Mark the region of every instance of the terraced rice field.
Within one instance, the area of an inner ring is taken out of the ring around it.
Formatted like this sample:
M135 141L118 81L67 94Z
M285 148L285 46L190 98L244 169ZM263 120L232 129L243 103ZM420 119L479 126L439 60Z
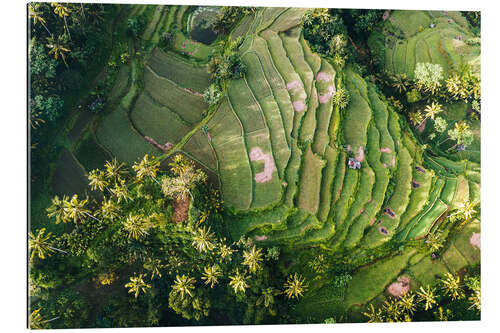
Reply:
M469 46L465 41L476 38L470 31L465 19L458 12L426 11L393 11L386 22L387 28L402 31L404 39L398 39L387 34L386 39L385 67L387 71L394 73L406 73L408 77L413 78L416 62L428 62L442 65L445 75L452 69L459 70L461 65L469 62L473 64L472 68L474 72L479 73L479 63L480 51L478 46Z

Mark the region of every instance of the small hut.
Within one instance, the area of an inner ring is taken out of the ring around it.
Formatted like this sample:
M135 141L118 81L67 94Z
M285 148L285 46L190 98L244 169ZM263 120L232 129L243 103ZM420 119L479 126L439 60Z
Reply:
M348 167L351 169L360 169L361 167L361 162L358 161L354 158L349 158L348 163Z

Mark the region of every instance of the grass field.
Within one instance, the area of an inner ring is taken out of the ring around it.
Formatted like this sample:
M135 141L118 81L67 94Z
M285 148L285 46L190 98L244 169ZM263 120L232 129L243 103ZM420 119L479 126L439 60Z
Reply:
M217 160L214 151L210 145L207 136L201 130L197 130L185 144L182 149L191 156L194 157L202 164L210 170L217 173Z
M241 122L245 133L248 133L265 128L266 124L263 113L259 105L254 99L245 79L232 80L232 81L228 91L228 95L234 111Z
M317 212L319 204L321 178L322 174L321 172L326 163L312 152L312 151L309 145L304 152L302 165L300 171L300 182L297 203L298 207L308 211L313 214Z
M131 120L142 135L151 137L160 144L164 144L167 142L174 144L178 143L189 131L191 128L190 124L183 120L179 115L168 108L160 105L151 98L148 93L142 93L138 98L130 115Z
M173 82L156 74L150 67L146 66L145 68L144 75L145 88L157 102L167 106L176 113L183 119L190 124L194 124L201 121L203 112L208 107L201 96L198 96L186 91L182 88L178 86Z
M210 85L210 76L204 65L196 65L186 60L172 52L168 52L166 53L157 48L153 50L153 51L148 61L148 64L154 72L174 82L178 85L185 88L189 88L201 93Z
M142 138L138 133L134 132L128 119L126 110L120 106L105 117L104 118L97 129L96 134L99 143L111 152L117 159L125 162L131 164L135 161L143 157L144 155L155 151L155 149Z

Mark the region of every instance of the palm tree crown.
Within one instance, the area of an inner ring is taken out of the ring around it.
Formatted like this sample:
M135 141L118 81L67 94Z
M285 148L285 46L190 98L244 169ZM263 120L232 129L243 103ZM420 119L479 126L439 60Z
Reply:
M63 38L62 36L58 36L57 40L52 36L51 36L47 38L47 45L46 45L49 49L49 54L53 54L56 60L60 57L62 58L65 65L68 66L67 62L66 61L66 54L64 53L70 52L70 49L64 47L63 42Z
M65 223L69 221L66 209L65 208L65 201L66 203L68 199L65 195L61 201L57 195L52 199L52 204L46 209L48 217L52 217L55 216L56 218L56 224L60 223L61 222Z
M214 234L210 232L210 227L207 229L204 227L198 229L193 238L193 240L192 245L198 249L198 251L203 252L211 251L215 246L213 242L212 241L214 240L215 236Z
M192 297L193 296L191 292L195 287L196 280L194 278L188 277L184 275L181 276L177 275L173 285L172 288L174 291L180 294L182 299L184 298L185 294L187 294Z
M98 189L102 192L109 184L109 182L107 182L105 178L105 173L101 170L98 169L90 171L90 172L88 176L89 182L89 184L94 191Z
M435 296L434 293L434 289L433 289L429 286L425 289L421 286L419 291L417 291L417 294L420 302L425 302L425 310L431 309L436 302Z
M249 267L249 271L251 272L255 272L261 268L260 262L264 261L263 260L262 249L257 249L255 245L253 245L253 247L248 251L244 251L243 254L244 259L243 264Z
M137 298L141 291L145 293L146 293L148 288L151 288L151 285L147 284L143 279L143 275L142 273L138 275L140 276L133 275L135 276L130 277L130 282L129 282L124 286L129 289L128 293L135 293L135 298Z
M152 158L153 160L149 160L149 157L147 153L139 163L135 163L132 167L136 173L137 178L142 181L143 177L150 177L154 179L155 179L156 175L159 170L159 168L160 162L158 162L154 161L154 155Z
M307 288L304 277L296 273L294 274L289 276L284 286L285 286L285 293L288 297L289 298L298 298L298 297L303 295L303 293Z
M31 232L29 234L29 249L31 252L30 261L33 262L35 255L41 259L45 259L45 255L49 256L55 251L50 245L50 241L52 233L50 232L45 235L45 228L41 228L38 232L36 236Z
M204 268L204 273L202 277L203 280L205 280L205 284L210 284L211 288L217 283L218 283L218 278L222 276L222 273L218 265L212 265L212 266Z
M129 215L124 223L124 228L128 233L128 238L132 238L136 239L136 240L145 235L149 235L147 231L148 227L144 218L142 215L135 215L131 213L129 213Z
M233 288L235 293L241 292L245 292L246 288L250 287L249 286L246 281L247 276L243 273L240 273L238 269L236 269L236 273L232 276L229 276L230 280L229 285Z
M106 177L110 180L118 181L129 172L126 169L126 164L122 162L123 163L118 163L118 162L115 157L110 163L110 161L106 161L105 166L105 171Z

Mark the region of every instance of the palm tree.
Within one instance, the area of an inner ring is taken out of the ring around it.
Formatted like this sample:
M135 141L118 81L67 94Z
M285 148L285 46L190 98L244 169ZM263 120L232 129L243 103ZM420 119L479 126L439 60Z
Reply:
M66 57L65 53L70 52L70 49L67 48L63 46L63 40L62 36L58 36L57 40L55 40L53 36L51 36L47 38L47 42L49 42L45 45L49 48L49 54L53 54L56 60L60 57L62 58L64 63L65 63L66 67L68 67L68 65L66 61Z
M135 163L132 167L137 174L137 179L142 180L144 176L149 177L151 177L158 185L162 185L155 179L156 175L159 170L159 168L160 162L154 161L154 155L150 161L149 157L147 153L139 163Z
M122 162L123 163L118 163L118 162L115 157L110 163L110 161L106 161L105 166L106 172L105 170L106 176L109 180L117 181L121 180L121 177L125 176L128 172L126 169L126 164Z
M248 251L244 250L243 255L244 259L243 264L249 267L249 272L255 272L261 268L260 262L264 261L263 260L262 249L257 249L255 245L253 245L253 247Z
M436 297L434 294L434 289L429 286L425 289L421 286L419 290L420 291L417 291L418 298L420 302L425 302L425 310L431 309L436 302Z
M289 276L285 284L284 283L285 289L284 293L289 297L287 298L297 298L302 295L305 290L307 290L307 286L305 284L305 280L302 276L295 273L294 274Z
M204 227L198 229L194 236L193 235L193 240L192 245L198 249L198 251L202 252L211 251L215 246L213 242L212 242L215 237L215 235L214 234L210 232L210 228L209 226L207 230L204 225Z
M245 274L244 273L240 273L238 269L236 269L236 271L234 275L233 276L229 276L230 280L229 285L233 288L235 293L242 292L244 293L245 291L249 286L247 283L246 278L247 278Z
M385 314L386 320L388 322L398 322L402 321L403 317L403 313L402 308L399 301L395 298L392 298L385 300L382 306L382 310Z
M379 307L376 311L375 309L373 305L374 304L370 304L370 311L368 312L362 312L363 315L368 318L368 322L370 323L377 322L382 322L384 321L384 317L381 309Z
M31 128L35 129L39 127L41 123L42 125L46 121L42 118L43 114L41 111L36 111L34 108L30 107L30 113L29 120Z
M64 201L64 205L66 213L69 219L73 219L74 224L79 220L83 219L86 216L90 217L98 222L102 223L103 222L91 214L89 210L85 207L89 199L85 199L81 201L78 200L78 196L79 195L75 194L70 201Z
M100 209L99 213L102 218L111 220L112 221L120 216L119 212L120 210L120 206L114 201L110 199L106 200L104 200L101 205L101 209Z
M192 162L185 160L180 154L175 156L174 161L170 164L172 172L174 172L178 177L164 177L162 183L162 191L167 196L174 196L184 200L189 194L193 200L191 191L197 183L206 181L207 176L203 171L197 170Z
M192 297L193 297L191 291L194 290L196 281L194 278L188 277L184 275L181 276L177 275L173 285L172 287L173 291L180 294L181 295L181 299L184 299L185 294L187 294Z
M449 296L454 300L463 298L465 295L460 283L460 278L459 276L455 277L451 274L450 273L446 273L446 277L445 279L441 279L441 284L442 282L445 292L445 294Z
M412 123L414 126L418 126L418 125L422 124L424 119L421 113L417 111L409 114L409 118Z
M68 200L68 197L64 196L62 200L61 201L57 195L52 199L52 204L46 209L48 217L56 216L56 224L60 223L61 222L65 223L69 221L69 220L66 209L65 208L65 202L69 201Z
M400 93L407 90L408 83L408 79L406 74L404 73L400 74L396 74L391 76L390 78L392 87L396 89Z
M51 246L51 241L50 241L52 234L51 232L45 234L46 229L42 227L38 232L36 236L31 232L29 234L29 250L31 251L30 262L33 262L35 255L42 260L45 259L45 255L50 256L52 252L58 251L64 253L68 253L65 251Z
M231 261L231 256L236 250L231 249L231 247L225 244L220 244L219 247L219 253L221 258L223 259L228 258L229 261Z
M28 9L29 7L29 15L33 20L33 24L36 25L38 21L39 22L40 22L44 28L45 28L49 35L53 35L52 34L47 27L45 23L46 23L45 19L41 16L41 14L38 10L40 6L40 4L38 3L32 3L34 4L29 4Z
M56 2L54 2L50 4L52 5L50 6L54 7L54 13L59 16L59 17L64 19L65 26L69 37L71 40L71 38L68 26L67 27L67 22L66 17L70 15L71 11L71 9L63 5Z
M117 198L117 202L119 203L123 200L127 202L128 200L132 200L132 198L125 183L125 180L118 180L115 184L113 188L111 189L111 193Z
M147 284L143 279L143 275L142 273L137 276L136 276L134 272L134 276L130 277L130 282L129 282L124 286L129 289L128 293L135 293L135 298L137 298L141 291L145 293L146 293L148 288L151 288L151 285Z
M468 308L475 308L479 311L481 311L481 290L479 289L475 290L474 290L473 294L467 299L471 302L471 306Z
M425 241L433 252L435 252L439 250L439 249L443 247L443 239L441 238L442 232L440 231L436 231L436 232L428 234Z
M136 239L136 240L145 235L149 235L147 231L148 227L145 222L144 217L141 215L135 215L131 212L130 211L129 215L124 223L124 228L128 233L128 238L132 238Z
M110 183L106 181L104 172L102 170L96 169L91 171L90 171L89 175L88 173L89 185L90 185L92 190L94 190L99 189L102 193L106 187L106 189L109 184Z
M162 264L160 259L158 259L148 258L146 263L144 264L144 268L150 271L151 271L151 280L156 276L160 277L161 279L162 275L160 271L160 270L164 268L166 266Z
M274 296L278 296L281 292L271 287L270 287L263 289L261 295L257 298L256 305L258 306L263 303L264 307L269 308L273 303L274 305Z
M61 317L56 317L45 321L40 313L42 307L31 312L30 316L29 317L29 328L32 329L42 329L46 328L47 323L60 318Z
M471 219L473 214L477 211L474 209L475 205L473 202L468 201L464 201L460 203L459 202L457 209L455 213L450 215L449 217L457 215L461 215L464 217L465 221L467 221Z
M399 299L399 300L402 310L407 313L412 316L416 308L415 299L415 295L410 291L406 293Z
M431 104L426 106L424 110L425 116L424 120L431 118L433 121L435 118L435 116L443 111L442 106L442 105L438 103L432 102Z
M204 281L205 279L205 284L210 284L211 288L217 283L218 283L218 278L222 276L222 273L218 265L212 265L212 266L204 268L204 272L202 278Z

